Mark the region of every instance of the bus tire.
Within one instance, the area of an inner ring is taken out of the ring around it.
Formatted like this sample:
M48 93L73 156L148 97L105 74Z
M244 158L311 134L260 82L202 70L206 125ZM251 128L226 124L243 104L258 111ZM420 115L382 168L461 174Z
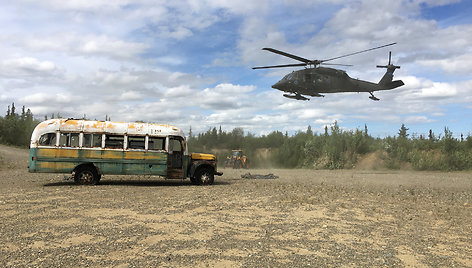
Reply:
M195 175L195 184L200 185L209 185L213 184L214 180L214 173L212 169L208 168L202 168L198 170L197 171Z
M96 168L93 166L83 166L81 167L80 167L75 171L74 180L76 184L87 185L95 185L99 182L100 178Z

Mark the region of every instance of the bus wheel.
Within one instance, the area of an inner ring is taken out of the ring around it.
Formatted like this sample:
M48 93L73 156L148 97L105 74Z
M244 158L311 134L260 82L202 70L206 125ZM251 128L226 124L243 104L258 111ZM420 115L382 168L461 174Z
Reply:
M198 170L196 174L195 175L195 180L196 184L201 185L209 185L213 184L214 180L214 174L212 169L208 168L203 168L199 170Z
M84 166L79 168L78 168L75 173L74 178L75 183L85 185L94 185L98 183L100 177L95 167L91 166Z

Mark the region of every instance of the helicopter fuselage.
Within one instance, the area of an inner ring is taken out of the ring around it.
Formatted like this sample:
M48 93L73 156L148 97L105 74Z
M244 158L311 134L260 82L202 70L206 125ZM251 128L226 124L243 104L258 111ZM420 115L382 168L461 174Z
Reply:
M262 69L292 67L300 67L298 66L313 67L291 72L271 87L290 94L283 94L284 97L299 100L310 100L303 95L318 97L325 97L319 93L359 92L366 92L370 93L370 99L377 101L380 100L372 94L375 91L393 89L404 85L403 80L393 80L393 72L401 67L391 63L391 52L389 52L389 59L387 65L377 65L378 68L385 68L387 71L378 83L350 78L345 71L332 68L322 67L319 65L323 65L353 66L351 65L332 63L326 63L326 62L378 49L396 44L397 43L392 43L385 45L376 47L336 57L323 60L311 60L272 48L263 48L263 49L298 61L302 63L253 67L253 69Z
M292 72L271 87L286 92L312 96L322 96L318 93L356 92L370 92L389 89L390 88L383 88L378 84L349 77L345 71L337 69L322 67L315 68L308 68Z

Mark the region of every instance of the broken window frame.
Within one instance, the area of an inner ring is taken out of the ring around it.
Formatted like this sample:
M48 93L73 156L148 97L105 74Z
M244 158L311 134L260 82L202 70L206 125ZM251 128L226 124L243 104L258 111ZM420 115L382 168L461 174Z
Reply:
M146 150L146 138L145 136L133 135L131 136L127 136L127 147L126 145L127 150ZM141 141L137 141L137 140L141 140L142 138L142 145L143 146L136 146L134 145L138 142L140 143Z
M46 133L42 135L41 136L38 140L38 146L56 146L57 142L57 133L55 132L49 132L51 133ZM43 144L42 139L47 139L44 141L48 141L48 143L47 144ZM47 138L42 138L45 137Z
M104 148L107 149L119 149L123 150L124 149L125 137L124 135L120 135L106 134L105 137Z

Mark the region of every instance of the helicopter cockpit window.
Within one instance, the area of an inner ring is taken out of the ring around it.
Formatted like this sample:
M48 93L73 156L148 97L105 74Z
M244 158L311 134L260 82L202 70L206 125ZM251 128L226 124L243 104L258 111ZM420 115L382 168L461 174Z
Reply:
M285 76L286 81L287 80L292 80L293 78L293 73L291 73Z

